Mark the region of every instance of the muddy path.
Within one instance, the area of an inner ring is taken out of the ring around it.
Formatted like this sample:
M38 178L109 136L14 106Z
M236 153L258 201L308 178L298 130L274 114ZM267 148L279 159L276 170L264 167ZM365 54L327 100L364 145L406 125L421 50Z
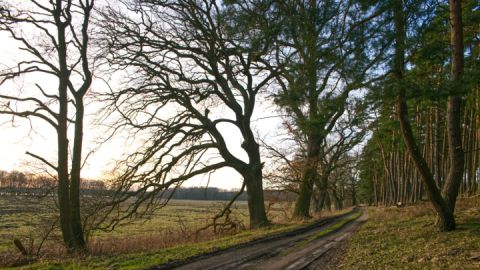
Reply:
M323 267L330 260L337 248L347 240L367 217L366 212L361 209L356 209L348 213L319 220L313 224L296 230L264 238L240 245L208 254L201 255L184 261L175 262L150 268L151 269L179 269L183 270L204 269L260 269L264 270L289 269L324 269Z

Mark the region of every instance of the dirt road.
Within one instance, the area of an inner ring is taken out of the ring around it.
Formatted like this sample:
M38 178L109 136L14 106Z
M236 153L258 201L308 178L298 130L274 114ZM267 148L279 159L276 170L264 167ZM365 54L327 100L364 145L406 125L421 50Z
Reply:
M187 270L200 269L205 270L222 269L260 269L265 270L288 269L322 269L326 262L332 257L331 253L351 235L368 216L361 208L348 213L337 216L326 218L306 227L290 232L280 234L262 239L212 254L201 256L192 260L168 264L150 268L151 269L176 269Z

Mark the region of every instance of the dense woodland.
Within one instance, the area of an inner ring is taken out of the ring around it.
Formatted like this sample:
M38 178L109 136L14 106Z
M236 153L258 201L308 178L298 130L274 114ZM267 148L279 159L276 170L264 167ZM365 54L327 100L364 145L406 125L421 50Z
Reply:
M227 216L235 200L246 195L251 229L270 224L266 212L266 187L296 194L293 218L309 219L313 212L365 203L391 205L429 200L438 215L436 226L442 231L455 230L455 203L458 196L478 196L480 192L480 139L479 116L480 10L478 0L423 1L415 0L251 1L171 0L71 0L0 2L0 29L19 45L19 60L0 71L0 113L15 121L20 118L42 122L49 126L57 145L55 160L47 159L45 153L26 153L54 175L61 232L67 249L75 251L87 248L82 225L81 171L86 158L83 134L89 130L85 115L91 101L103 105L96 120L109 128L100 139L106 141L118 135L129 134L127 140L137 140L137 148L118 160L108 184L113 193L101 206L106 228L113 229L120 222L144 215L167 204L174 190L190 179L210 174L222 168L231 168L243 181L242 187L214 218L214 222ZM259 137L255 111L262 106L270 106L281 123L274 138ZM235 147L226 130L234 131L241 142ZM38 76L55 81L54 87L44 82ZM25 81L24 89L14 88L17 81Z
M444 186L450 166L449 159L446 116L447 108L447 94L451 86L450 77L449 16L447 6L439 6L422 31L411 46L417 46L409 55L411 67L407 72L405 82L409 85L408 100L409 115L417 142L423 157L431 170L436 184L440 189ZM366 202L377 205L382 204L391 205L399 202L410 203L428 199L425 186L402 140L401 131L395 112L395 104L388 88L380 85L378 91L370 93L373 102L370 127L371 136L363 149L359 164L361 197ZM479 177L480 155L479 140L480 136L479 117L479 62L480 52L478 31L479 19L478 1L462 1L463 6L464 39L465 55L464 88L461 93L462 101L460 116L461 135L464 164L460 193L467 197L480 193Z

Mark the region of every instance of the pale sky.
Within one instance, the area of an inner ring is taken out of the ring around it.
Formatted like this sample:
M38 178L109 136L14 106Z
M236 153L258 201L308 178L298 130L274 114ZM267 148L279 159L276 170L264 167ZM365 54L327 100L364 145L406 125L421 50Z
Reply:
M31 171L42 166L33 158L24 153L28 151L39 155L53 162L56 160L56 137L53 129L38 119L30 121L16 117L12 124L12 116L0 115L0 170L10 171L15 170L27 172ZM93 179L101 178L110 171L114 163L130 150L124 139L119 135L97 149L88 159L86 165L82 171L82 177ZM280 118L269 118L277 113L268 102L259 97L260 104L256 108L252 123L255 131L264 139L270 138L277 134L280 126ZM98 114L96 105L94 104L86 107L86 123L83 154L84 158L92 149L99 147L95 142L105 136L105 130L96 125L92 124ZM0 69L3 70L7 66L12 66L21 56L14 41L6 33L0 32ZM226 168L213 173L209 185L225 189L240 188L241 184L241 177L232 169ZM229 146L238 157L246 157L240 146L242 141L237 131L226 126L223 131ZM29 83L19 80L12 84L0 86L0 93L15 93ZM187 186L203 186L207 184L208 176L194 178L187 182ZM102 83L97 81L94 87L101 91ZM45 79L41 78L42 83L50 84ZM51 85L56 85L56 81L52 81Z

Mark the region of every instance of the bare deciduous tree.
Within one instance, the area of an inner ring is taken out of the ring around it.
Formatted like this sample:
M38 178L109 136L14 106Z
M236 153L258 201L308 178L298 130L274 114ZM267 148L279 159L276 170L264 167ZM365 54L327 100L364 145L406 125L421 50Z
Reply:
M318 171L319 177L316 179L315 184L318 190L318 197L313 196L316 203L316 210L319 211L324 207L325 201L330 192L332 196L338 204L338 199L336 187L337 183L346 178L350 179L356 176L352 175L354 171L351 167L356 161L351 157L351 153L357 145L361 143L367 132L367 128L365 125L365 113L363 103L356 101L349 101L352 103L346 105L344 114L337 122L331 133L324 139L320 148L320 155Z
M262 163L258 144L253 131L251 120L258 97L273 77L273 72L266 72L263 63L268 47L268 42L252 42L256 39L248 32L234 33L227 9L216 1L189 1L124 1L122 9L126 10L123 14L111 8L103 13L104 31L108 38L106 45L111 63L120 69L132 72L124 90L111 92L110 98L121 118L117 125L130 127L149 134L145 144L129 157L126 162L128 168L117 181L118 186L117 201L123 201L134 195L137 199L128 211L130 215L139 210L140 204L158 201L162 192L168 187L177 186L190 178L206 174L225 167L233 168L243 177L247 192L251 228L268 224L265 212L262 178ZM244 158L240 158L232 149L232 134L240 135Z
M44 120L57 134L57 161L51 161L37 154L27 152L27 154L39 160L56 172L57 176L60 223L64 242L69 250L80 250L85 248L85 244L80 215L80 173L83 162L82 149L84 126L84 98L91 85L93 67L89 53L89 26L94 0L57 0L53 1L31 1L22 8L22 2L3 10L0 24L1 30L7 32L19 45L19 62L13 67L1 72L0 76L2 89L0 97L3 101L0 108L0 113L24 118ZM18 79L26 79L28 83L33 80L32 87L15 92L9 82ZM73 147L70 155L69 151L69 124L73 124Z

